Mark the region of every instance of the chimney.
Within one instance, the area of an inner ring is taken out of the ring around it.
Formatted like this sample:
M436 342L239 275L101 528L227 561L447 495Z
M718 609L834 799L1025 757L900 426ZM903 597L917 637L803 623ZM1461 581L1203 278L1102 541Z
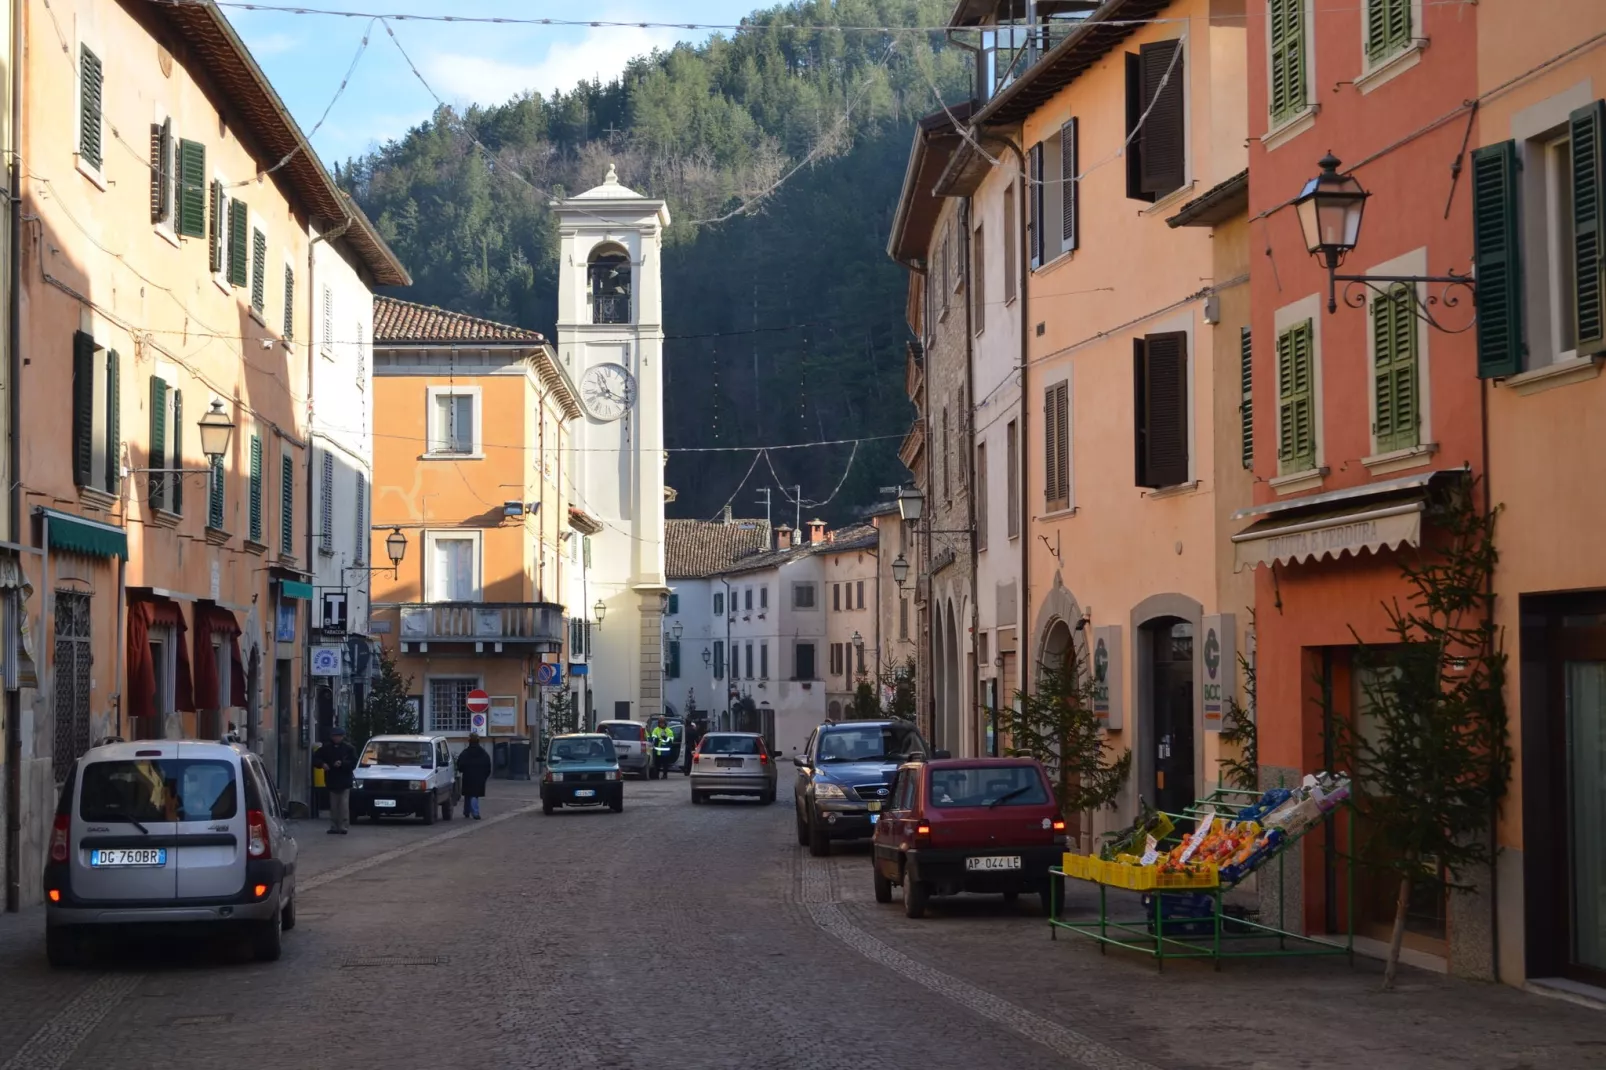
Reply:
M775 530L776 550L786 550L792 548L794 531L791 527L783 524Z
M727 525L731 524L733 520L732 509L731 505L728 502L723 509L723 517L722 522Z
M808 522L809 536L809 542L812 544L820 544L826 542L826 522L817 518Z

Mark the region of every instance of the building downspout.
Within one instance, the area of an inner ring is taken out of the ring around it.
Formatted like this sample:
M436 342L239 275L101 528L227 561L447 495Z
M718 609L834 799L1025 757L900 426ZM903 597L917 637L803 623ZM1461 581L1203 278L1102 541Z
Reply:
M10 239L8 250L8 322L7 326L8 440L6 444L10 485L8 489L10 514L6 538L14 544L22 544L22 496L20 474L20 327L21 121L22 65L17 61L21 52L22 0L13 0L9 6L11 66L10 158L8 165ZM21 902L20 870L21 798L21 691L6 690L4 702L5 833L4 846L6 880L5 911L18 912ZM19 604L19 613L27 611Z
M1492 978L1496 984L1501 983L1499 893L1499 876L1498 872L1499 842L1498 837L1500 808L1497 800L1491 810L1490 819L1491 850L1489 868L1489 887ZM1490 380L1480 378L1480 415L1482 426L1482 475L1484 516L1490 516L1493 510L1490 466L1489 421L1489 398ZM1494 575L1492 569L1486 580L1487 612L1492 623L1495 607Z
M933 455L935 446L931 416L929 388L931 369L931 352L922 350L923 365L921 380L921 406L924 434L926 515L922 526L923 556L922 566L927 580L927 595L923 617L926 625L927 683L928 737L936 748L942 748L938 727L936 688L938 633L934 610L936 605L933 575L930 570L933 561L930 510L935 494ZM944 279L938 281L938 286L947 286ZM930 281L928 264L927 286Z
M1017 230L1020 326L1019 382L1018 386L1019 408L1017 437L1020 523L1020 575L1017 635L1016 639L1017 691L1030 691L1031 679L1028 675L1027 651L1029 642L1029 551L1031 542L1028 464L1029 453L1027 436L1029 412L1027 382L1029 373L1030 271L1030 250L1023 227ZM1004 143L1016 157L1019 173L1024 180L1028 175L1024 150L1011 139L1003 138ZM1023 188L1023 196L1015 198L1019 202L1017 219L1008 221L1013 229L1026 212L1025 194L1029 194L1029 186Z
M969 637L971 652L967 674L968 704L976 721L975 728L980 729L980 666L976 648L979 620L977 580L978 554L975 457L976 449L973 428L974 408L974 314L977 283L973 275L976 251L967 244L974 239L972 198L966 198L961 207L967 254L965 258L966 298L965 322L966 326L965 397L967 404L960 416L964 423L961 441L970 443L962 470L966 476L967 520L971 590ZM956 754L965 756L965 747L954 748Z

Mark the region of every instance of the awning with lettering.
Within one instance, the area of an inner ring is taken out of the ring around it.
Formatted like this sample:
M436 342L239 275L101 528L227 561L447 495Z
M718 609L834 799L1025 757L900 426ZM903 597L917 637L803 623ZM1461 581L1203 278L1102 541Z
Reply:
M1369 508L1362 506L1291 517L1267 517L1232 537L1235 547L1235 571L1275 563L1290 563L1344 555L1420 544L1424 499L1418 498Z

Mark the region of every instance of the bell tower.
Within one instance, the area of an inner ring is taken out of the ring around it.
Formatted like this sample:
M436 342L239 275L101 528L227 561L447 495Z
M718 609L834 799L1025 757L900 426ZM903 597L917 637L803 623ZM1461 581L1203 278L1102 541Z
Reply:
M668 593L664 575L664 483L661 254L662 233L671 222L667 205L623 186L611 164L601 185L551 205L561 227L556 349L579 392L585 415L570 434L574 462L570 469L571 504L583 508L605 526L593 539L590 598L605 603L604 627L594 628L590 686L598 719L625 717L640 720L657 717L663 709L662 621ZM570 607L571 615L590 617L591 607Z

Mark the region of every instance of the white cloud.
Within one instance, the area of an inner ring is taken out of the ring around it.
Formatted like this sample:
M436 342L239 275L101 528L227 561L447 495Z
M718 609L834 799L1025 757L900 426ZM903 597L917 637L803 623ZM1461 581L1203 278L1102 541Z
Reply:
M681 35L674 30L633 27L590 27L577 42L555 41L548 45L544 58L534 63L513 62L482 55L448 52L434 53L425 58L422 67L433 88L448 102L501 103L520 93L531 90L546 94L573 89L578 83L598 77L605 82L621 74L631 59L674 44Z

